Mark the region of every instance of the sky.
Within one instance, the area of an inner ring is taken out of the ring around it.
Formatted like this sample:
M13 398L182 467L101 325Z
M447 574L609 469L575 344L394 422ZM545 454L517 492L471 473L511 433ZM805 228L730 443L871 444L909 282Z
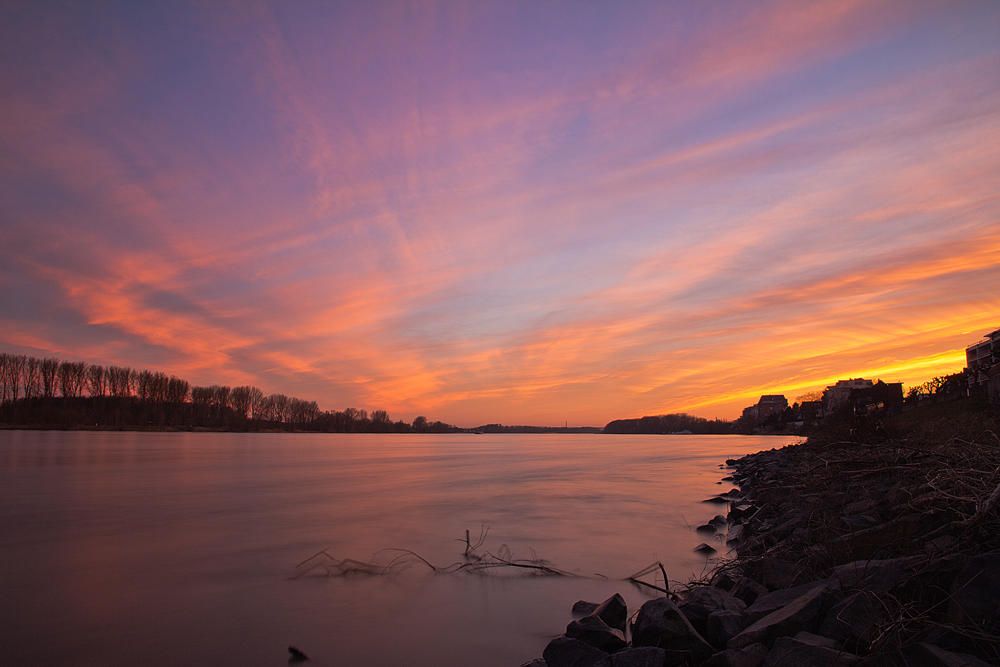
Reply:
M802 395L851 376L914 384L963 369L964 349L1000 324L1000 2L702 1L349 2L292 0L279 2L3 2L0 12L0 351L162 371L198 384L246 385L318 402L322 409L385 409L393 420L422 416L455 424L603 425L612 419L678 412L730 420L764 394Z

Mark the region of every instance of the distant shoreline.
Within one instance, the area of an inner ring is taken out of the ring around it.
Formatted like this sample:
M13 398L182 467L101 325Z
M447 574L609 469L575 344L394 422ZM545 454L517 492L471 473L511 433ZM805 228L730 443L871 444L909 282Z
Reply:
M411 432L407 433L360 431L321 431L298 428L230 428L195 426L191 427L171 426L143 426L131 425L115 426L99 425L91 426L81 425L63 426L48 424L0 424L0 431L58 431L75 432L80 431L103 432L147 432L210 433L281 433L304 434L371 434L420 435L460 435L481 434L498 435L539 434L603 434L603 429L599 427L545 427L523 426L509 427L510 430L484 431L472 428L464 429L457 427L453 430L440 432Z

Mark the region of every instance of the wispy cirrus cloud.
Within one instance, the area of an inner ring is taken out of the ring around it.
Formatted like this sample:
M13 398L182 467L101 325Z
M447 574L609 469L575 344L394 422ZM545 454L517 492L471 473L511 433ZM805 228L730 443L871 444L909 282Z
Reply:
M990 36L1000 17L991 5L971 3L959 13L939 3L741 3L716 14L697 4L588 7L569 16L559 6L402 8L395 5L276 5L107 13L81 28L67 15L43 16L26 5L14 17L22 35L3 53L5 84L0 95L0 193L9 204L0 215L1 342L27 351L158 368L201 382L252 383L337 407L383 408L408 420L418 413L454 422L601 423L617 417L681 410L731 418L763 392L803 393L845 375L873 374L910 383L960 368L960 348L997 323L1000 244L997 234L1000 115L999 52ZM34 39L43 35L51 46L43 55Z

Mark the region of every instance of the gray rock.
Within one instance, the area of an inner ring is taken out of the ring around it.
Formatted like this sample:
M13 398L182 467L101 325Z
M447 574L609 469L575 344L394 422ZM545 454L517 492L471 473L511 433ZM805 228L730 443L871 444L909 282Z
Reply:
M625 632L628 616L627 605L622 595L617 593L601 603L594 611L593 614L601 618L608 626Z
M730 593L735 583L735 579L727 572L723 571L716 571L711 578L711 585Z
M855 531L870 528L879 524L879 520L875 517L868 514L858 514L860 515L847 516L841 517L841 523L848 531Z
M728 518L730 522L735 522L743 520L752 515L759 509L753 505L744 503L745 504L739 504L731 508L728 514Z
M988 631L1000 631L1000 553L989 553L973 557L959 573L952 586L948 613L952 622L960 624L972 623Z
M901 569L898 564L899 559L891 559L887 560L860 560L836 566L833 571L833 578L839 580L844 589L854 589L862 587L867 579L879 574L883 577L901 574Z
M795 640L812 646L823 647L838 649L842 648L840 643L836 640L818 634L814 634L806 631L801 631L794 636Z
M790 604L809 592L819 588L835 590L839 589L839 582L833 579L819 580L791 588L779 590L759 596L746 610L746 621L751 624L772 613Z
M919 530L920 525L927 521L922 513L915 512L903 516L897 517L885 523L869 528L852 532L827 541L825 545L831 556L838 562L850 561L874 554L902 543L914 536Z
M884 605L879 603L874 594L862 591L851 595L841 602L834 604L827 613L819 628L819 634L847 643L853 647L866 647L876 638L877 628L890 620Z
M698 586L690 589L685 593L683 603L698 604L720 611L728 611L743 612L747 606L744 602L718 587L712 586Z
M741 632L746 627L743 614L739 612L729 611L715 611L708 615L706 623L706 631L703 636L713 646L719 648L725 648L730 640Z
M858 500L850 503L844 506L843 511L846 515L852 515L870 512L874 506L874 502L872 498L867 496L863 496Z
M522 664L521 667L547 667L547 666L543 658L538 658Z
M923 638L923 642L953 653L968 654L992 664L1000 664L1000 636L980 634L966 631L962 628L938 627Z
M947 612L950 591L959 573L969 561L970 557L961 553L952 553L939 557L932 557L916 566L913 574L905 577L899 586L891 592L898 598L917 602L926 608L940 609Z
M736 578L729 592L735 597L740 598L746 605L752 605L758 599L763 596L768 594L768 589L761 584L747 577L740 576Z
M763 533L766 533L766 527L762 525L757 527L758 535L753 537L745 537L738 542L736 546L737 555L746 560L759 557L766 553L768 549Z
M883 592L888 590L913 574L918 567L927 562L927 557L922 555L913 557L881 560L866 560L856 561L835 567L833 573L833 577L839 580L845 589L859 588L869 591Z
M786 515L777 519L770 532L775 539L782 540L794 533L796 529L807 524L807 518L804 512L797 512L790 515Z
M767 648L761 644L752 644L742 649L728 649L713 655L702 667L757 667L763 663L768 653Z
M622 631L612 628L597 615L592 615L570 622L565 633L567 637L581 640L587 644L607 653L613 653L627 647Z
M596 603L579 600L572 606L572 613L575 615L585 616L592 615L600 605Z
M779 636L791 636L803 630L811 632L815 631L826 612L834 601L834 597L839 588L839 583L832 580L823 580L811 586L796 587L801 590L798 597L754 622L728 643L729 648L738 649L758 642L770 647ZM767 599L782 593L793 592L795 588L766 595L758 612L771 605ZM746 611L748 620L752 618L751 613L756 603ZM776 597L771 601L777 601Z
M543 652L543 658L547 667L591 667L603 659L608 657L608 654L593 647L578 639L561 636L550 641Z
M990 664L974 656L961 653L951 652L931 644L923 643L915 643L901 649L897 649L890 652L870 656L856 663L854 667L990 667Z
M904 650L904 655L910 660L910 664L916 664L933 666L938 664L942 667L988 667L988 663L972 655L951 652L930 644L919 643Z
M699 634L707 638L707 622L709 615L716 611L729 611L741 613L746 609L745 602L727 593L720 588L712 586L700 586L688 590L678 607L688 619Z
M763 663L764 667L785 667L791 665L798 667L848 667L858 662L857 656L831 648L812 644L788 637L778 637Z
M595 665L595 667L665 667L666 663L665 650L654 647L627 648L610 656Z
M784 589L805 584L813 580L814 574L809 569L795 563L776 558L766 558L746 564L744 570L745 575L759 582L770 590Z
M677 606L667 598L660 598L644 602L637 615L632 628L632 642L634 647L651 646L663 648L670 651L687 651L696 664L708 659L715 651L697 632Z
M924 551L930 555L937 555L945 552L955 544L956 540L952 535L943 535L935 539L929 541L924 544Z

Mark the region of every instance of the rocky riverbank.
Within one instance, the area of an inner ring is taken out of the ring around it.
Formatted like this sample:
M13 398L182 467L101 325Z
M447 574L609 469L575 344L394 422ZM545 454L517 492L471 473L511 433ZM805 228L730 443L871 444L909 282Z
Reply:
M631 615L619 595L590 608L583 602L574 610L585 615L570 623L565 634L553 640L529 667L663 667L677 665L716 667L775 667L779 665L907 666L922 665L959 666L1000 665L1000 436L989 428L971 439L892 437L881 425L865 436L855 433L847 440L818 440L729 461L731 480L741 487L730 506L725 540L732 549L708 578L646 603Z

